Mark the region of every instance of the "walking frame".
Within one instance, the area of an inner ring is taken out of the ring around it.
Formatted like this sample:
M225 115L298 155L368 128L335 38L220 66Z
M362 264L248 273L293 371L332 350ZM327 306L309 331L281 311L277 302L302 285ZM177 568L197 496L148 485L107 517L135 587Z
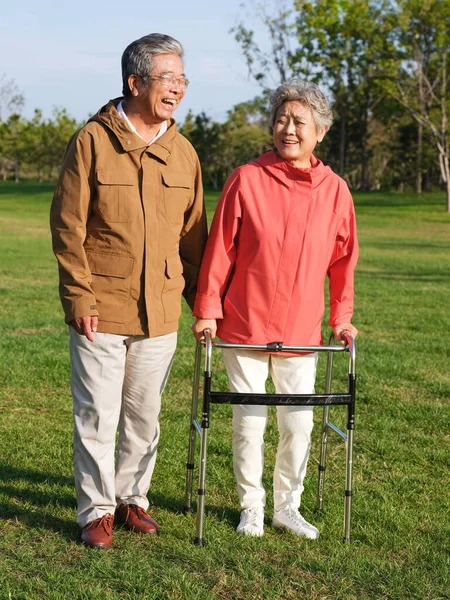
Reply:
M205 486L208 430L211 404L270 405L323 406L323 410L316 508L323 511L323 494L326 465L326 450L329 429L333 431L345 441L346 453L346 467L344 501L344 533L343 542L350 543L351 502L352 498L352 462L356 384L356 349L354 340L347 332L343 333L346 345L335 344L335 338L331 334L328 346L286 346L281 342L273 342L266 345L253 345L213 342L209 330L204 330L204 341L197 342L195 359L186 482L184 514L192 512L192 489L193 485L195 444L198 433L200 440L199 478L195 546L204 546L203 532L206 490ZM325 388L325 394L263 394L211 391L212 369L212 348L227 348L276 352L327 352L327 362ZM331 393L331 385L334 353L349 352L348 392L343 393ZM331 405L347 405L347 432L345 433L329 421L329 409ZM203 381L203 400L201 420L198 419L198 406L202 347L206 348Z

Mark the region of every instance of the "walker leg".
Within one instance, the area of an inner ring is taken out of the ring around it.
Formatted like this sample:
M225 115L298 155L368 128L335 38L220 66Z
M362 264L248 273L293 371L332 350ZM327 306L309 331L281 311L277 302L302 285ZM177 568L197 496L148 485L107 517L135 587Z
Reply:
M326 467L326 452L328 431L329 406L324 406L322 422L322 428L320 456L319 460L318 471L318 484L317 495L316 510L323 511L323 492L324 482Z
M350 535L351 523L352 480L353 460L352 461L353 449L353 436L355 425L355 410L356 388L356 376L354 372L354 364L352 370L349 375L349 388L351 396L351 402L348 406L347 441L346 442L346 469L345 492L344 515L344 542L350 543L351 539Z
M344 512L344 535L343 542L350 543L351 541L350 533L351 523L351 512L352 490L352 456L353 434L353 430L347 429L346 452L346 478L345 489Z
M203 538L203 530L206 488L205 484L206 478L207 440L208 436L210 400L211 380L212 375L210 369L210 353L207 348L207 354L208 370L205 369L204 376L203 403L202 421L201 426L202 431L201 438L199 473L198 502L196 524L196 536L194 540L194 544L200 547L204 545Z
M197 431L194 423L197 418L198 410L198 400L201 362L201 357L202 347L200 343L197 343L196 349L192 398L189 440L187 465L186 480L185 500L184 511L185 514L192 512L192 495L194 463L195 450L195 446Z
M194 545L199 547L203 546L203 528L204 520L205 498L206 488L205 490L206 468L207 438L208 429L203 429L202 431L201 446L199 472L198 501L196 523L196 536L194 540Z
M317 495L316 510L323 511L323 493L326 465L326 453L328 433L329 413L329 406L324 406L322 423L321 438L321 446L318 470L318 486ZM331 386L333 362L333 355L330 351L328 355L325 386L325 394L331 394Z

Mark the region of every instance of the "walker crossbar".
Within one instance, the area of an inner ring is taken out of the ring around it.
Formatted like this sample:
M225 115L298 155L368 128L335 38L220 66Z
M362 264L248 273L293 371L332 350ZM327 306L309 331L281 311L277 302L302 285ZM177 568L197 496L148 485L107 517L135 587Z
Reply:
M344 542L350 543L350 529L352 486L352 463L354 420L356 393L356 350L354 340L347 332L343 333L347 345L332 345L335 337L331 335L328 346L286 346L281 342L274 342L264 345L235 344L223 342L213 342L209 330L204 330L204 342L197 342L194 374L186 480L185 513L192 512L192 497L195 445L197 433L201 440L200 451L198 498L195 545L203 547L203 526L204 522L207 440L209 426L210 404L323 406L317 499L317 509L323 510L323 491L326 466L326 451L328 431L334 431L345 441L346 453L346 468L344 498ZM212 347L275 352L326 352L328 355L325 390L325 394L254 394L211 391L212 371ZM333 354L342 352L349 352L348 392L344 393L331 393ZM329 421L329 408L333 405L347 406L347 434L343 432ZM198 404L200 377L200 366L203 345L206 349L205 366L203 377L203 398L201 422L198 418Z
M228 404L251 405L285 405L300 406L319 405L323 406L330 405L348 405L351 400L351 394L318 394L308 395L300 394L296 395L268 394L236 393L228 392L210 392L210 402L214 404Z

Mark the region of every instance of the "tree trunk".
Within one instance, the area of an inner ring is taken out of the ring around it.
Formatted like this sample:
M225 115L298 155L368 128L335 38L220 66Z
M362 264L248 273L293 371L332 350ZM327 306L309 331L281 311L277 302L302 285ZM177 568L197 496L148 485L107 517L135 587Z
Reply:
M346 130L345 113L345 109L341 110L340 121L340 132L339 155L339 174L343 178L345 173L346 155Z
M446 192L447 194L447 212L450 213L450 170L449 157L448 152L442 157L442 161L445 173Z
M416 166L416 193L421 195L422 191L422 166L423 144L423 125L420 123L418 123L417 138L417 143Z
M420 112L424 117L426 114L426 105L424 91L423 55L419 47L415 45L415 55L417 66L419 100ZM421 194L422 192L422 167L423 145L423 124L418 121L417 141L416 170L416 193Z
M340 80L339 82L336 94L336 106L339 117L339 127L340 131L339 140L339 161L338 172L339 176L344 177L345 173L346 161L346 106L342 96Z
M447 212L450 213L450 167L449 152L447 148L444 151L441 147L440 152L439 159L441 174L442 179L446 186L447 204Z
M362 129L361 142L361 181L360 186L362 190L367 190L370 188L368 178L368 161L367 142L368 120L368 115L367 110L368 109L364 108L363 115L361 122ZM366 105L367 107L367 100Z
M448 178L446 186L447 200L447 213L450 213L450 178Z

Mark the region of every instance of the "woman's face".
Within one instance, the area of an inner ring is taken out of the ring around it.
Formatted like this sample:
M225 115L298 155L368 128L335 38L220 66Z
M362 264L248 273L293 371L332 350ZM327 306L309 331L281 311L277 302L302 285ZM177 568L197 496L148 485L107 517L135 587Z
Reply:
M311 167L310 158L317 143L322 141L326 132L327 128L325 127L318 133L312 114L311 109L298 101L286 101L280 107L277 112L273 129L273 142L279 154L282 158L296 167L307 168Z

